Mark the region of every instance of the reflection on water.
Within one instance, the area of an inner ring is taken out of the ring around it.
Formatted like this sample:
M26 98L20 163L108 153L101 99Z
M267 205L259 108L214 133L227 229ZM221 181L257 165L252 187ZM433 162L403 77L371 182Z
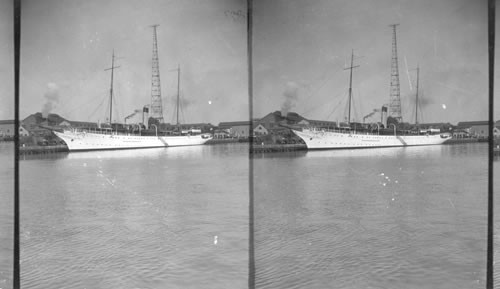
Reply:
M7 289L12 288L13 248L13 240L14 196L14 146L13 142L0 142L0 288Z
M257 288L484 288L486 257L486 237L487 147L481 144L466 145L329 151L311 151L301 158L263 158L254 160L255 234L256 276Z
M22 272L21 281L24 288L245 288L247 283L248 243L248 145L225 145L155 149L71 153L21 162L21 250Z
M494 173L493 177L494 195L494 246L493 244L494 252L494 267L493 271L494 275L494 288L500 288L500 260L499 262L500 254L500 194L500 164L497 159L494 163L493 171Z
M483 144L463 144L459 145L384 149L294 152L254 155L255 247L257 288L484 288L486 257L486 206L487 146ZM29 288L246 288L247 268L248 145L228 145L142 150L91 152L32 156L21 162L21 206L22 286ZM11 278L12 194L6 193L0 201L0 288L10 288ZM12 182L12 171L6 166L0 175L2 187L7 189ZM500 214L495 214L495 260L499 251ZM13 159L9 145L0 147L2 164ZM500 288L500 270L495 270L496 288ZM495 180L500 178L500 171L495 164ZM500 207L500 199L496 198L495 208Z
M361 158L381 157L388 158L411 157L422 157L439 156L443 150L446 150L450 146L414 146L410 147L399 147L377 148L355 149L326 150L320 150L308 151L308 157L333 158L342 158L346 157Z
M259 159L266 158L264 159L275 158L292 158L303 157L307 154L307 150L298 150L298 151L278 152L266 152L264 153L260 152L256 152L252 153L252 158L255 159Z
M386 158L398 158L403 157L408 158L431 157L438 157L442 153L448 151L452 154L462 154L466 152L463 150L470 150L475 148L471 148L452 146L414 146L412 147L391 147L387 148L345 149L323 150L310 150L312 151L302 150L285 152L265 153L255 153L251 156L255 159L284 158L308 157L309 158L327 158L331 159L336 158L377 158L381 157Z
M59 159L89 159L102 158L106 159L115 158L121 159L128 158L151 158L163 156L167 156L170 158L179 158L202 157L207 154L213 153L209 146L187 146L183 147L156 148L140 149L111 150L89 151L63 152L58 153L42 154L22 155L21 160Z
M203 154L211 153L207 146L187 146L185 147L157 148L141 149L117 150L94 151L82 152L72 152L66 155L68 159L86 159L103 158L107 159L116 158L120 159L129 158L152 158L164 156L170 158L184 158L203 157Z

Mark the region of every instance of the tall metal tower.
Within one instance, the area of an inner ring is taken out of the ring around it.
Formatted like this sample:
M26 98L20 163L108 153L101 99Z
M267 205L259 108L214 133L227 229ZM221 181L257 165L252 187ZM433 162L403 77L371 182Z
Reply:
M159 63L157 41L157 37L156 28L160 25L156 24L151 26L153 29L153 46L152 69L151 96L151 107L150 116L155 119L160 123L163 123L164 121L163 117L161 91L160 78Z
M400 87L398 65L397 47L396 32L396 28L399 24L388 25L393 28L392 56L391 63L391 75L390 94L390 98L388 116L395 118L398 122L402 121L401 109L400 92Z

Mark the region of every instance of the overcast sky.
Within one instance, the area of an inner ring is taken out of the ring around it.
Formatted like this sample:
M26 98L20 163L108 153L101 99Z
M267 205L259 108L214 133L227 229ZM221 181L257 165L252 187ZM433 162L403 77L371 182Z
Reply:
M349 72L343 70L350 58L352 48L355 55L355 65L361 65L353 71L354 109L351 114L359 122L367 114L389 102L392 42L392 28L387 25L399 23L397 30L399 66L403 120L413 122L415 117L414 107L416 73L413 69L420 65L420 93L422 113L419 122L447 122L456 123L463 120L487 120L487 1L445 0L394 1L390 0L363 1L359 0L319 0L311 1L277 0L272 1L255 1L254 20L254 78L254 114L258 117L286 106L310 119L344 120L346 112ZM366 121L375 121L381 117L376 115Z
M105 121L108 116L109 106L110 71L103 71L110 66L113 48L118 58L115 64L120 66L115 72L114 79L115 99L113 121L123 122L124 117L151 102L151 88L153 31L150 25L159 24L157 31L164 122L175 122L174 109L177 90L177 73L173 69L181 67L181 85L182 108L180 118L181 122L210 122L217 125L220 121L248 119L246 30L246 0L201 0L197 1L171 0L158 0L132 1L116 0L106 1L22 0L21 54L21 97L20 114L22 118L36 112L46 112L57 113L70 120L93 121ZM142 119L138 115L135 120Z
M13 25L13 1L9 0L0 0L0 79L1 83L0 88L0 120L10 119L14 119L14 66Z
M332 0L274 0L270 1L254 1L254 116L259 117L284 107L312 119L341 120L345 117L349 72L343 70L353 48L356 56L353 81L354 97L353 117L358 120L389 101L392 32L389 24L398 23L398 49L403 117L404 121L414 121L414 105L416 74L414 68L420 66L421 122L456 122L464 120L485 120L487 116L487 1L449 0L390 1ZM182 122L213 122L248 119L246 28L246 0L152 1L106 1L22 0L21 99L20 113L22 118L45 109L72 120L104 121L107 116L110 73L103 70L110 66L112 49L120 58L116 64L121 66L115 73L115 119L121 121L126 116L150 102L152 42L151 24L159 24L158 38L161 79L165 122L174 121L174 103L177 87L177 74L171 70L181 65L181 94L184 100L181 118ZM12 0L0 0L0 62L1 96L0 119L13 118L13 35ZM500 119L500 98L495 102L496 119ZM497 64L496 81L500 82L500 71ZM368 122L379 119L376 113Z

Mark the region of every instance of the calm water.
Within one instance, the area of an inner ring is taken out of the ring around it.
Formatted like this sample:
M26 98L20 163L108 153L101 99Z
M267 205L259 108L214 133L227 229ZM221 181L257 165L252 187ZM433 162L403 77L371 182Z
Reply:
M21 281L23 288L246 288L248 275L248 149L245 145L220 145L177 148L56 154L53 158L24 160L20 162L21 194Z
M255 233L256 288L485 288L486 266L487 144L464 144L451 146L304 152L257 155L254 162ZM248 155L246 146L233 144L184 148L56 154L46 157L31 157L20 162L21 204L21 267L23 288L246 288L248 275ZM0 142L0 188L0 289L12 288L12 227L13 145ZM496 196L495 257L500 256L500 198ZM495 177L500 180L500 162L495 162ZM500 288L500 267L495 274L496 288Z
M13 237L13 203L14 199L13 195L14 189L14 147L12 142L0 142L0 289L12 288Z
M486 269L487 144L466 144L464 145L356 150L316 151L301 153L268 155L255 160L255 252L257 288L484 288Z

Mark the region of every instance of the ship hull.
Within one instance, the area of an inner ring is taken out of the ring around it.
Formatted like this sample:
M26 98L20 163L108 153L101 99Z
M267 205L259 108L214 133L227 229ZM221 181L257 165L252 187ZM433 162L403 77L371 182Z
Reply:
M452 136L446 133L433 135L380 135L372 134L350 133L308 129L301 130L303 131L291 130L305 142L308 149L341 149L364 148L396 147L407 146L414 146L437 145L442 144Z
M184 146L202 145L208 141L212 137L205 135L168 136L144 136L132 135L106 134L83 132L66 131L62 132L53 132L67 144L69 151L109 150L124 149L131 149L150 148L161 147Z

